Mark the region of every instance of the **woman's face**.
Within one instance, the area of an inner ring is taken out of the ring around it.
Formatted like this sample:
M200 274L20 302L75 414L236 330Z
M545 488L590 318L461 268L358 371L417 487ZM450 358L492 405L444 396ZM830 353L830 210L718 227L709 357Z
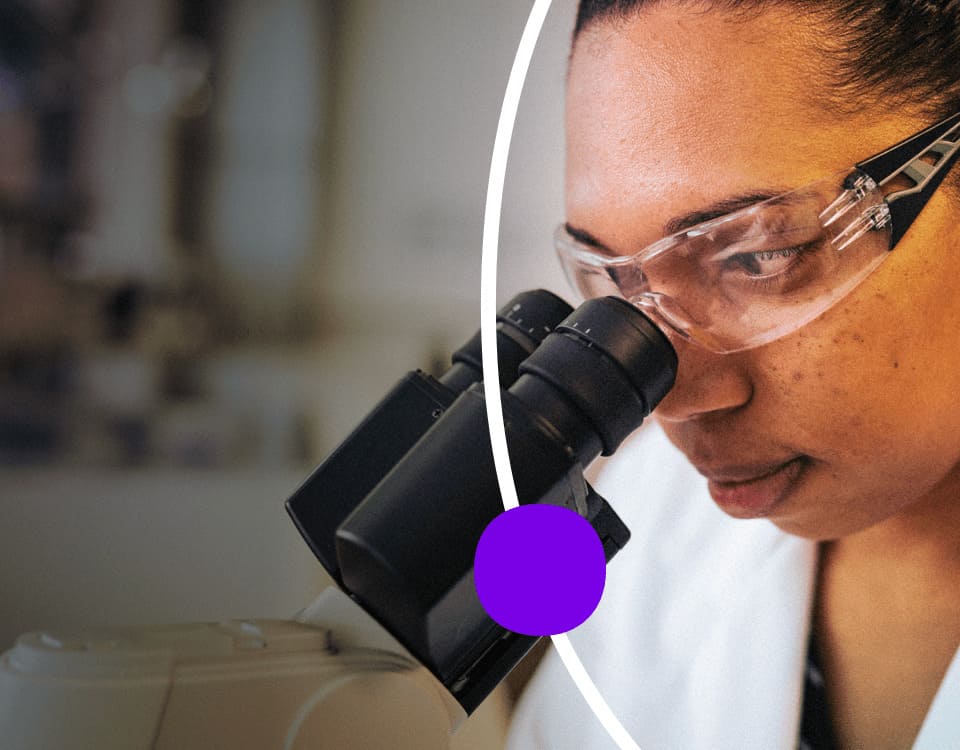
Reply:
M680 361L677 384L656 411L665 432L708 480L713 499L729 514L739 517L765 516L786 531L811 538L836 538L890 519L907 519L940 502L955 502L960 485L960 236L954 204L941 188L883 266L819 319L772 343L737 354L717 355L675 339ZM931 123L904 115L893 117L882 101L864 103L860 116L831 113L817 53L804 42L803 22L787 10L769 11L748 20L664 3L622 21L597 21L579 37L570 62L567 109L567 223L624 255L660 238L669 220L735 195L788 190L829 175L886 148Z

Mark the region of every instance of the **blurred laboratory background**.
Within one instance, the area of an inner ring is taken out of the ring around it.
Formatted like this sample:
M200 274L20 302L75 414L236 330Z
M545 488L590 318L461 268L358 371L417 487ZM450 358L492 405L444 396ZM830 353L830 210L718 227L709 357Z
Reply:
M26 630L258 617L290 617L325 585L318 566L287 518L281 503L404 371L418 367L436 373L479 325L480 248L487 174L503 90L531 2L443 0L0 0L0 651ZM498 277L500 302L522 289L542 286L567 295L549 245L554 224L562 218L563 80L574 2L557 0L552 8L525 87L507 175Z

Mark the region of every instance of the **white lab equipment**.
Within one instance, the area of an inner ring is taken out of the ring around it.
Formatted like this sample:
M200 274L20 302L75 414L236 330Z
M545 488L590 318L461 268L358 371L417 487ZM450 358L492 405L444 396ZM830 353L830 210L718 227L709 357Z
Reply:
M22 635L0 661L0 745L6 750L218 750L305 749L354 750L444 750L466 713L437 679L345 594L332 586L293 620L249 620L132 628L113 628L66 634L35 632Z

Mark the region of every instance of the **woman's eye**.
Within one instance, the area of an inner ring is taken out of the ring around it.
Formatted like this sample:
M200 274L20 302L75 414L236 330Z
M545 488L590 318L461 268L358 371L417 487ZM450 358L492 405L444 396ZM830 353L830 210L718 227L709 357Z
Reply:
M779 249L737 254L728 258L728 262L736 269L741 269L751 276L762 277L774 276L786 270L794 264L797 258L804 250L800 247Z

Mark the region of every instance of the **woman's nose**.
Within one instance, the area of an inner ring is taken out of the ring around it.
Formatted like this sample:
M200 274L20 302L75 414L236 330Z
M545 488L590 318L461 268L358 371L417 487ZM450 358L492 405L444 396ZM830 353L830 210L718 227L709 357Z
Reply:
M669 422L680 422L736 410L749 403L753 395L753 386L747 375L742 357L735 354L720 355L710 352L695 344L671 336L679 361L675 385L655 410L659 419Z

